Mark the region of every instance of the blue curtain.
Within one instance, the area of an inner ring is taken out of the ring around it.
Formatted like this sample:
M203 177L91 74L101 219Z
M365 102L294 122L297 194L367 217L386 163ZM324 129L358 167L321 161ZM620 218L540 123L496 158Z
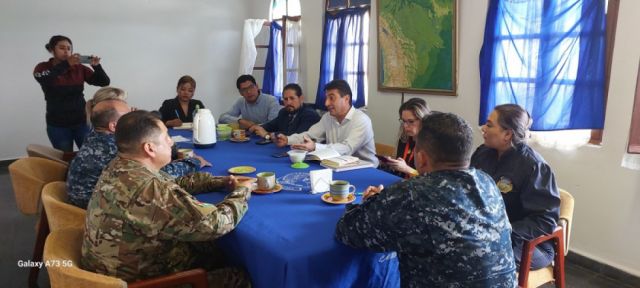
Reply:
M262 92L269 94L274 95L279 102L281 99L283 86L281 77L282 73L282 40L281 36L282 26L275 22L272 22L270 28L270 37L265 66L262 88Z
M325 99L324 90L324 86L329 82L333 80L340 79L346 80L349 84L353 93L352 97L353 105L358 108L366 105L365 101L366 85L366 78L365 67L367 59L364 58L365 50L367 45L364 33L368 33L368 25L364 25L369 9L368 7L360 7L341 10L335 14L325 13L325 19L319 81L315 103L317 108L326 110L324 103Z
M484 123L495 106L507 103L517 104L528 110L533 119L532 130L542 131L572 129L602 129L604 124L604 100L606 35L605 30L605 9L604 0L491 0L486 19L484 41L480 55L481 96L479 119L480 125Z

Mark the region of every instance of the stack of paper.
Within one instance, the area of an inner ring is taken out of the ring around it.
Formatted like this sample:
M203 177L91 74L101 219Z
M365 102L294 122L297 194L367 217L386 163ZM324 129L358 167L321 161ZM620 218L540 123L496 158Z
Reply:
M174 127L174 129L179 130L188 130L193 128L193 123L191 122L183 122L181 126L178 126Z
M321 161L321 164L326 167L335 168L343 167L358 162L360 159L356 157L352 156L345 155L341 156L325 159Z

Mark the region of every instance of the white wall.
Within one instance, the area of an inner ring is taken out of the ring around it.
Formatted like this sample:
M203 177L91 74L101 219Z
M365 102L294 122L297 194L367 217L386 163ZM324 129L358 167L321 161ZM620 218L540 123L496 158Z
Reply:
M239 1L172 0L55 1L13 0L4 1L0 13L0 42L3 46L0 61L5 66L1 69L0 86L4 92L0 99L0 159L10 159L23 155L26 143L48 143L44 127L44 100L41 90L31 75L34 65L48 58L43 46L51 35L61 33L71 37L77 52L94 53L103 57L103 64L112 80L112 85L129 90L131 104L146 109L157 109L163 99L173 97L177 78L183 74L191 74L198 82L196 97L204 101L218 115L238 96L235 88L242 18L268 18L268 0ZM613 63L603 148L587 147L568 152L536 147L555 169L559 185L573 193L576 203L571 250L640 276L640 249L636 244L640 235L640 172L620 168L620 162L625 149L640 53L640 40L634 30L640 23L635 11L640 11L640 1L621 1ZM408 95L404 97L424 97L433 109L457 113L472 123L477 123L479 99L478 55L481 46L487 1L459 1L459 93L457 97L421 95ZM371 23L370 76L369 114L372 118L377 142L395 144L397 128L397 108L401 101L400 93L382 93L377 91L376 26L374 11ZM302 64L305 82L303 87L312 102L317 86L321 49L323 1L301 0L303 17ZM91 96L96 89L92 87L85 90L85 95ZM476 143L480 143L478 130Z
M640 22L637 12L640 8L640 1L621 1L611 79L603 146L599 148L586 147L573 151L561 151L535 146L555 170L559 185L572 193L576 199L571 250L636 275L640 276L640 249L636 244L640 238L640 172L621 168L620 164L626 145L640 52L640 40L635 33ZM473 124L477 124L479 105L479 80L478 57L483 39L487 1L459 0L459 77L458 96L405 95L406 99L413 97L423 97L434 110L453 112L460 115ZM376 141L395 145L397 134L397 109L401 102L401 95L397 93L384 93L377 91L377 52L375 14L377 1L373 1L370 32L371 44L369 62L369 98L368 113L372 118ZM303 35L303 52L306 59L303 68L306 74L305 92L313 98L318 81L323 19L323 1L302 1ZM480 133L478 129L475 136L477 145L481 143ZM268 0L255 0L258 8Z
M37 62L46 61L50 56L43 46L53 34L63 34L73 39L75 52L99 55L113 86L128 90L130 105L143 109L158 109L164 99L175 97L175 86L179 77L185 74L193 76L197 82L195 98L199 99L218 116L239 96L235 87L239 60L239 51L242 22L247 16L247 3L243 1L171 0L115 0L107 1L85 0L43 1L33 0L4 0L0 12L0 41L3 47L0 54L1 72L0 82L3 92L0 98L0 160L17 158L25 154L26 143L49 144L45 128L45 103L42 90L31 74ZM89 99L98 88L85 84L85 98Z

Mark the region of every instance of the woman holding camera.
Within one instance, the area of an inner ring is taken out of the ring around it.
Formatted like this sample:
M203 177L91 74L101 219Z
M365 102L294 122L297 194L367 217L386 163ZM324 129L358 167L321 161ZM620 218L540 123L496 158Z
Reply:
M85 108L86 103L83 94L84 82L97 86L109 86L110 80L100 64L100 58L96 56L82 56L73 53L72 41L67 36L57 35L50 38L45 47L52 56L48 61L39 63L34 69L34 77L43 90L46 102L46 112L47 134L53 147L66 152L72 152L74 141L79 149L82 145L83 141L89 130L86 119ZM92 69L82 64L91 64Z

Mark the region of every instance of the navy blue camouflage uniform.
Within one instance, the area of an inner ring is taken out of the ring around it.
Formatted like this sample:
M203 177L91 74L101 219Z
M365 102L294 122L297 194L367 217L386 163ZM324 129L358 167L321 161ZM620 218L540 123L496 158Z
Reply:
M111 160L115 158L117 154L117 149L114 134L99 132L92 130L87 136L82 146L70 164L67 179L67 191L69 202L74 205L84 209L86 208L95 186L103 170ZM200 166L200 160L193 158L190 158L172 162L161 169L173 177L178 177L197 172Z
M473 154L471 160L471 166L484 171L492 177L502 193L508 216L512 226L512 241L514 254L518 266L521 258L523 241L530 240L543 235L552 233L556 226L559 216L560 198L554 175L550 167L540 155L525 143L519 143L498 158L497 150L481 145ZM545 242L537 246L532 258L532 269L537 269L549 266L553 259L554 251L551 242Z
M511 230L500 194L495 184L489 176L477 169L438 171L414 177L392 185L366 200L360 205L349 205L346 212L337 224L336 236L339 241L356 248L366 248L376 251L396 251L399 258L402 287L516 287L516 274L510 239Z

